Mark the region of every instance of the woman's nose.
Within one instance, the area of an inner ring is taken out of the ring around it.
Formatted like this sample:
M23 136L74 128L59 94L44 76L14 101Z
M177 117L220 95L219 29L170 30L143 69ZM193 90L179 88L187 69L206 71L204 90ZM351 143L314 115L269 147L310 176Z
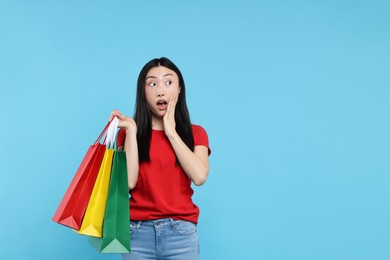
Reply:
M163 97L165 95L164 91L162 87L158 85L156 89L157 98L158 97Z

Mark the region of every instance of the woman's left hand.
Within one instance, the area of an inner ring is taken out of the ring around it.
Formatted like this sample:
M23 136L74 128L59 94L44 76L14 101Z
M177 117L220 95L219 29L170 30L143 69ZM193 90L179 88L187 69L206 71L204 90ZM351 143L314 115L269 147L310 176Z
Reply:
M168 103L167 110L163 118L164 130L166 136L170 136L176 133L175 125L176 127L175 118L175 109L178 99L178 97L171 97Z

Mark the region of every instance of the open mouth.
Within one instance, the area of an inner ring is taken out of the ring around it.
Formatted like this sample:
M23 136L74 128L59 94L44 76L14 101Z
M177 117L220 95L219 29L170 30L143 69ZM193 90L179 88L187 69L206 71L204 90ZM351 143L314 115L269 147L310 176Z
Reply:
M165 110L167 107L167 102L163 100L161 100L157 102L157 108L160 110Z

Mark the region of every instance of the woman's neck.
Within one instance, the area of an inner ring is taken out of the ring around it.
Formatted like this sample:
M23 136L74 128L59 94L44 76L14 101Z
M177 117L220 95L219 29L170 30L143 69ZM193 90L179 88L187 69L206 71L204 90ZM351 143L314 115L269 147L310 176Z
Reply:
M152 117L152 129L157 130L164 130L163 118L160 118Z

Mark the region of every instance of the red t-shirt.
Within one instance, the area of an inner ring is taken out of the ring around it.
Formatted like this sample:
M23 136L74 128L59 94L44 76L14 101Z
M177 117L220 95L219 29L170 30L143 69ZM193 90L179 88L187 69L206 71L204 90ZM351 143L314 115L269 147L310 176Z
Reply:
M131 220L151 220L165 218L172 218L176 220L184 220L197 223L199 215L199 208L193 203L192 199L193 191L191 187L191 181L180 166L176 165L176 157L173 149L163 130L152 130L150 149L150 162L141 162L139 165L139 174L137 183L134 189L130 190L130 216ZM196 125L192 125L194 141L194 146L204 146L208 148L210 153L207 132L200 126ZM118 134L117 143L118 147L123 146L126 135L125 130L121 129Z

